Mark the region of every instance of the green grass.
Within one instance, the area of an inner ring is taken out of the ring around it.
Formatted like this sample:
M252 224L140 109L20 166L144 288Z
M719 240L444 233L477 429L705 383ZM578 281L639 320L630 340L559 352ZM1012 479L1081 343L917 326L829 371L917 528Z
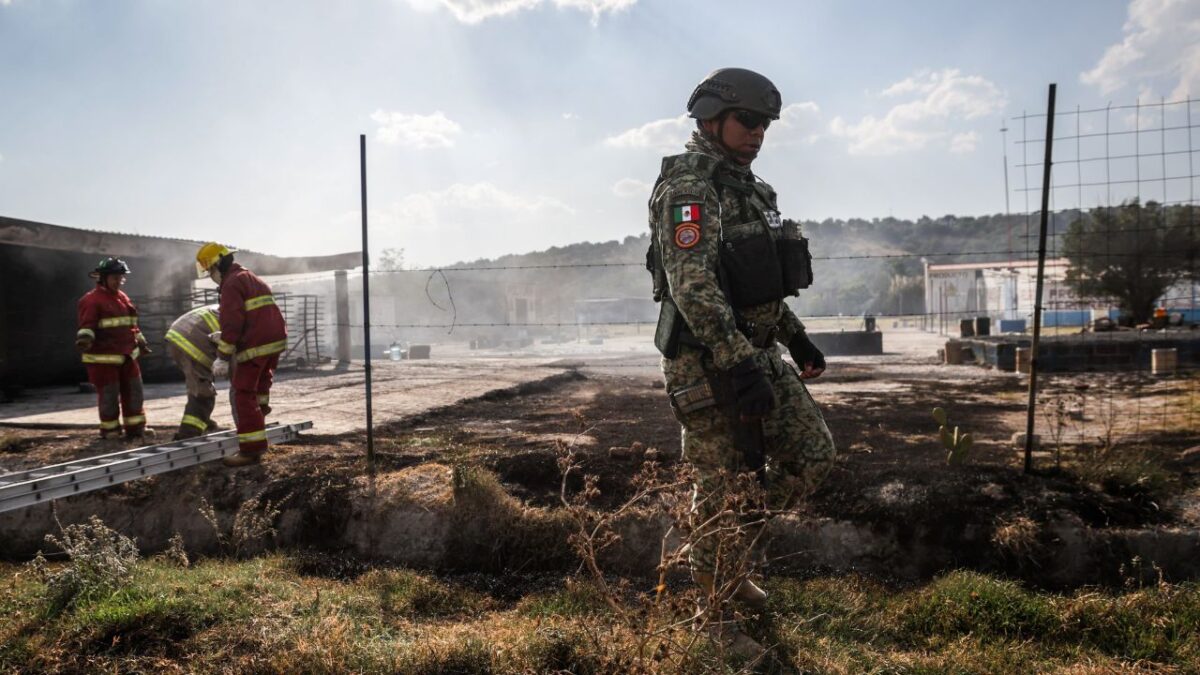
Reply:
M91 598L47 620L42 608L44 588L22 566L0 565L0 672L369 672L412 673L635 672L637 634L618 622L593 585L574 580L509 603L433 575L401 569L376 569L349 581L299 575L288 557L274 556L239 562L210 559L186 570L155 560L140 562L131 583L100 598ZM772 580L769 614L749 625L753 634L774 647L775 658L804 671L839 673L1098 672L1126 670L1200 672L1200 585L1160 585L1121 592L1086 590L1061 595L1034 591L1015 583L976 573L954 572L912 589L898 589L853 576ZM734 672L735 660L722 661L703 639L693 646L688 665L673 669L651 659L642 665L646 672Z
M918 588L896 593L869 581L852 578L776 582L772 604L777 621L776 632L801 665L828 672L1019 672L1052 671L1082 664L1114 668L1150 664L1193 672L1200 668L1200 587L1195 584L1157 586L1120 593L1091 590L1065 595L1035 592L1013 582L971 572L954 572Z

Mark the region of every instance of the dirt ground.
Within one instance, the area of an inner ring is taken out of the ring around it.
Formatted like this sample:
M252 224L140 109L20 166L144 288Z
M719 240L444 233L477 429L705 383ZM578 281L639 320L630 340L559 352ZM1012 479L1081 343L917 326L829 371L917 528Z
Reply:
M856 546L866 537L887 537L887 548L873 564L883 570L904 558L903 576L926 577L950 567L966 567L1028 576L1052 560L1020 549L1063 537L1051 524L1067 522L1086 532L1136 530L1187 534L1181 549L1196 552L1195 533L1200 524L1200 457L1189 383L1143 380L1131 384L1091 374L1048 380L1048 397L1092 391L1093 403L1071 401L1075 411L1064 411L1057 443L1052 443L1053 415L1038 418L1043 447L1035 456L1036 474L1025 475L1010 436L1024 429L1026 379L973 367L942 366L927 350L902 350L880 357L837 358L810 390L824 412L840 452L835 468L805 507L804 519L855 527ZM381 476L428 468L440 477L441 466L477 466L494 472L506 492L530 507L552 510L558 506L560 478L556 460L560 446L572 443L583 459L585 471L599 476L599 507L611 507L631 494L630 480L651 448L666 466L679 461L679 430L666 403L654 359L645 353L582 362L582 367L571 368L567 357L553 366L567 374L516 389L501 389L449 407L433 407L379 426L376 445ZM286 492L298 503L321 504L330 485L348 488L364 470L364 434L309 434L300 441L274 450L266 467L244 475L209 466L178 472L189 476L140 481L108 491L115 498L153 499L155 491L200 490L220 495L239 483L278 496ZM14 470L98 453L90 431L0 430L0 465ZM976 442L965 465L948 466L930 410L941 405L952 422L975 435ZM1004 532L1022 533L1022 523L1032 523L1031 541L1002 542ZM1112 553L1111 577L1132 551L1117 545ZM838 559L816 556L807 563L838 566ZM1166 403L1186 413L1154 416ZM321 521L335 532L345 522ZM1056 467L1055 446L1061 451L1062 468ZM1017 547L1013 556L1002 555L1005 546ZM870 570L857 559L849 567ZM1114 439L1104 446L1105 428Z

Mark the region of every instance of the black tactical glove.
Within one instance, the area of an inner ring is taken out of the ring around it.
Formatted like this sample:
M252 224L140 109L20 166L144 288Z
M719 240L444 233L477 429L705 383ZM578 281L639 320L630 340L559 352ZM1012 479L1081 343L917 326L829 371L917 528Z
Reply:
M808 337L805 331L797 332L788 344L789 352L795 362L802 369L802 377L806 378L817 377L826 369L826 362L823 354Z
M756 364L752 356L734 365L730 370L734 392L736 397L735 408L741 418L762 418L775 407L776 401L772 386L764 373Z

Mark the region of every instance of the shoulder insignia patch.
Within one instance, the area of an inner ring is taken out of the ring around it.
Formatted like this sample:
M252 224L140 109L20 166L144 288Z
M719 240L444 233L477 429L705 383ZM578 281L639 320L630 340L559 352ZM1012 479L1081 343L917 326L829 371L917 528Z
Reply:
M674 237L674 242L679 249L689 249L695 246L700 242L701 236L701 231L698 225L693 222L687 222L676 226Z
M672 206L672 223L676 225L683 223L700 223L701 214L701 203L689 203L687 204L680 204Z

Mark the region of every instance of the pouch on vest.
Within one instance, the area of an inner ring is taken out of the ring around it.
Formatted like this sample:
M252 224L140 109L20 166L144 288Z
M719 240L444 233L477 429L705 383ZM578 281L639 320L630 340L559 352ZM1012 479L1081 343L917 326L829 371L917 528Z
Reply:
M795 239L782 238L776 242L780 268L782 269L782 280L783 290L789 294L796 295L798 290L808 288L813 282L812 258L807 239L802 237Z
M670 392L670 400L679 413L686 415L716 405L717 401L708 380Z
M675 359L678 355L680 338L685 322L681 314L671 298L664 296L660 303L660 312L654 338L654 344L666 359Z
M728 285L731 303L735 307L748 307L782 299L786 294L782 281L783 276L775 243L768 233L764 232L750 237L722 242L719 263Z

